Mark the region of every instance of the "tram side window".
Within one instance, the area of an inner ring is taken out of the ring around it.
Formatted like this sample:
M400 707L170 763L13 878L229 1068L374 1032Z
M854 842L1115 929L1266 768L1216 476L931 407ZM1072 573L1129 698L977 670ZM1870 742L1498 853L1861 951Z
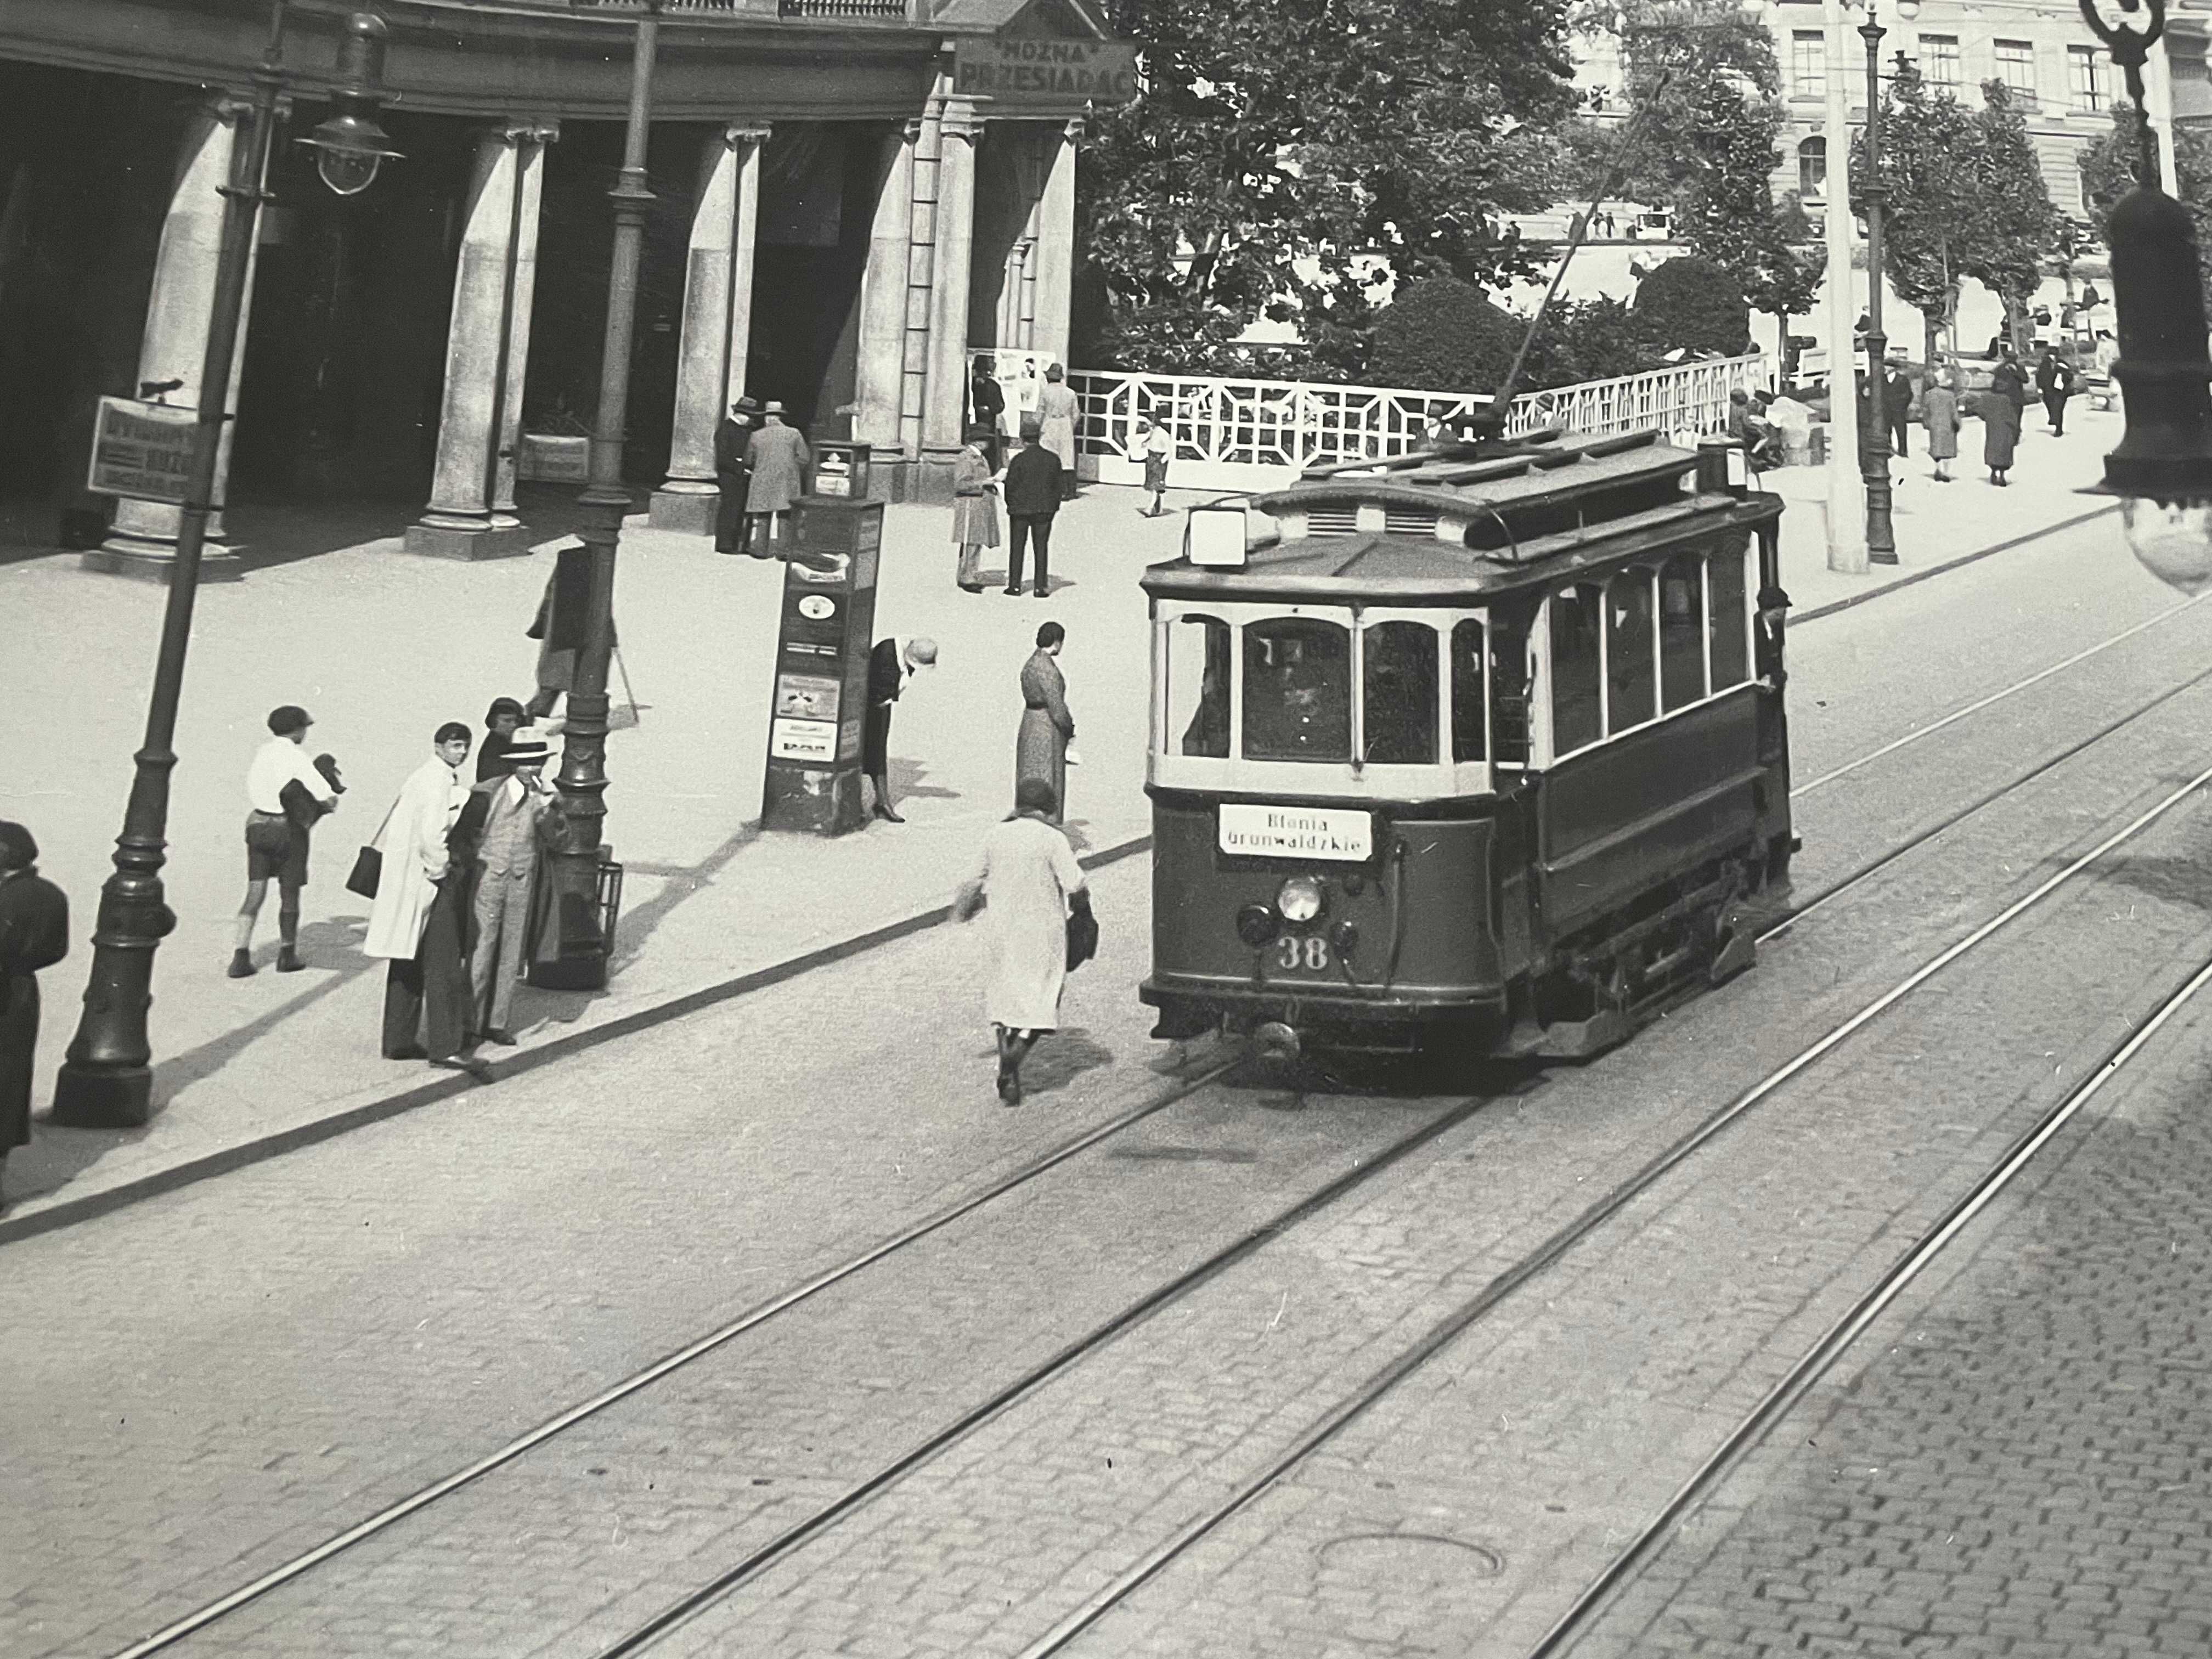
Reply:
M1226 757L1230 754L1231 654L1230 629L1224 622L1210 617L1194 616L1179 618L1169 625L1164 688L1168 738L1178 753L1188 757Z
M1494 611L1490 619L1490 691L1495 711L1494 763L1525 766L1529 757L1531 714L1531 671L1528 634L1533 615Z
M1662 700L1663 709L1670 713L1705 696L1703 605L1701 586L1701 561L1695 553L1683 553L1668 561L1659 574L1659 617Z
M1577 584L1555 592L1549 599L1553 752L1561 756L1596 742L1601 734L1600 714L1600 628L1603 608L1602 591L1594 585Z
M1657 714L1656 664L1652 660L1651 574L1649 570L1625 570L1606 585L1606 595L1611 602L1606 608L1606 672L1611 682L1605 703L1611 718L1606 730L1626 732L1631 726L1641 726Z
M1437 761L1439 700L1437 631L1420 623L1399 621L1379 623L1365 630L1363 644L1364 759L1372 763L1432 764Z
M1344 626L1309 618L1284 618L1248 624L1243 630L1243 752L1246 758L1305 761L1346 761L1351 756L1350 634Z
M1745 682L1749 677L1747 647L1744 550L1741 546L1714 552L1708 562L1708 584L1711 618L1711 685L1716 691Z
M1479 762L1486 758L1486 712L1485 698L1484 659L1486 644L1484 623L1468 617L1455 624L1451 640L1453 758L1456 762Z

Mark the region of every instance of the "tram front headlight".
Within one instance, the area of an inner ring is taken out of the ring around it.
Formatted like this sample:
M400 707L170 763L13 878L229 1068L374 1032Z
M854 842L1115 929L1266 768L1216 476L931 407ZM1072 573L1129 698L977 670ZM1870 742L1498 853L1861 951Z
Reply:
M1286 921L1296 924L1310 923L1322 914L1326 902L1325 889L1318 878L1307 875L1289 877L1282 884L1277 898L1277 908Z

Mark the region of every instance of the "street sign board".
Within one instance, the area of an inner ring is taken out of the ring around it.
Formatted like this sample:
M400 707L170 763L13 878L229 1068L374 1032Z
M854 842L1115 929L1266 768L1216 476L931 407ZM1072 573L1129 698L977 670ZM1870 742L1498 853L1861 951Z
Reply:
M181 506L185 499L198 412L191 409L147 403L118 397L99 398L88 488L91 492Z
M989 100L997 106L1065 109L1087 102L1103 106L1129 103L1139 94L1133 43L1076 40L993 38L960 40L956 43L954 92L957 95Z

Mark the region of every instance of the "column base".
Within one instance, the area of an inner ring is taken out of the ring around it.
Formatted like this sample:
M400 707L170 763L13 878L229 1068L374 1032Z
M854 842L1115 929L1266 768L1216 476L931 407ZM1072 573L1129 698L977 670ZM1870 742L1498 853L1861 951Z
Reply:
M407 527L403 545L408 554L456 560L475 561L528 555L532 550L532 532L522 524L462 527L418 522Z
M955 464L961 451L958 446L926 447L918 461L908 463L904 499L930 504L950 504L954 499L953 478Z
M152 1116L150 1067L82 1067L66 1061L58 1074L50 1121L58 1126L76 1128L133 1128L145 1126Z
M176 562L175 542L119 532L112 535L97 548L85 550L79 556L82 568L167 584ZM240 544L208 539L202 545L198 578L202 583L242 580L245 575Z
M648 510L648 522L651 528L696 535L713 535L720 504L720 489L713 486L678 487L673 484L653 492Z

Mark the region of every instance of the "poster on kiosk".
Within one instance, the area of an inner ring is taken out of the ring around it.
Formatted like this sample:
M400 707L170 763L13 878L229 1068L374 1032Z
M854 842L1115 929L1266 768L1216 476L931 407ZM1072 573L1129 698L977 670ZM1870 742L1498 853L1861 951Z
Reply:
M762 816L763 829L836 836L860 827L867 821L861 772L861 750L884 508L880 501L809 495L795 502L781 604Z

